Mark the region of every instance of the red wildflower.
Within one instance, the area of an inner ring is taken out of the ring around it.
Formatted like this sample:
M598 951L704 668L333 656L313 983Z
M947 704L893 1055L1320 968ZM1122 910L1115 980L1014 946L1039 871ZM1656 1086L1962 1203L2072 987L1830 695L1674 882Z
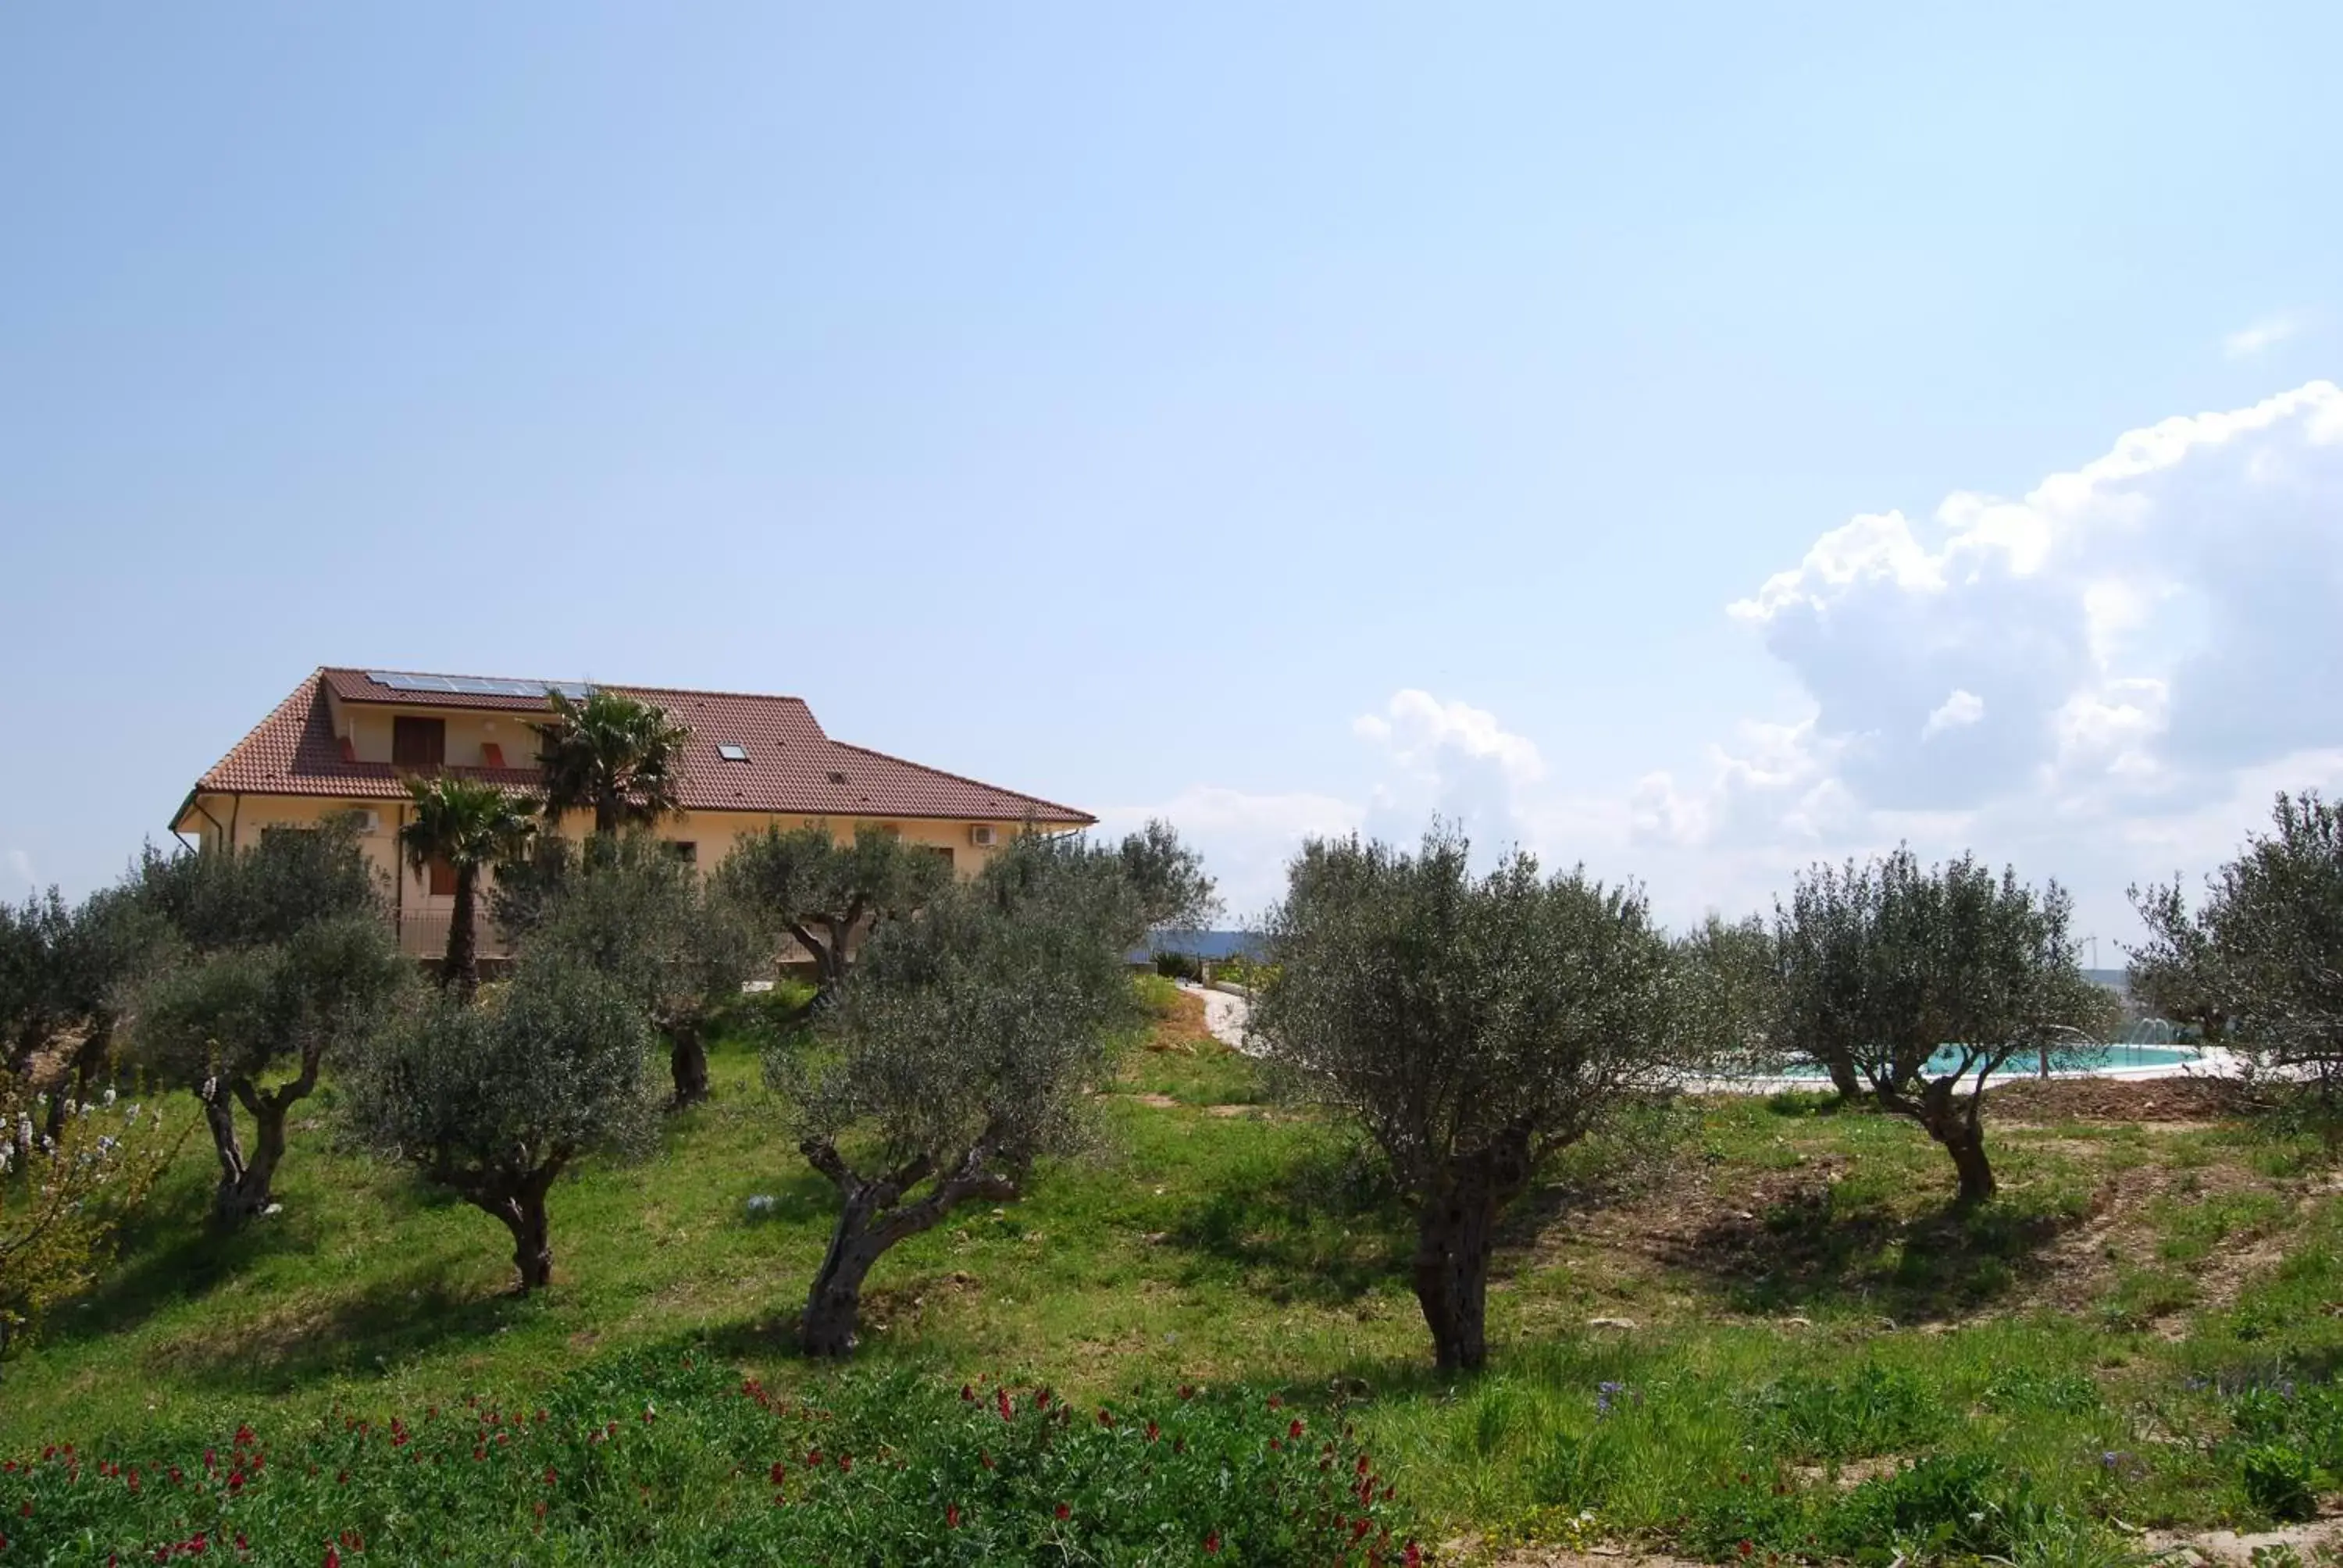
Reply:
M840 1454L839 1461L839 1467L842 1473L850 1472L852 1458L850 1454Z
M487 1450L485 1444L475 1446L474 1454L475 1461L484 1461L487 1457Z
M249 1426L240 1424L233 1438L234 1445L237 1447L248 1447L253 1445L256 1440L255 1435Z
M558 1471L554 1466L548 1465L544 1472L544 1483L550 1487L558 1483Z
M957 1503L948 1504L946 1512L946 1522L948 1529L958 1529L960 1520L960 1511Z
M993 1462L990 1459L989 1452L980 1451L980 1462L981 1466L989 1471L994 1468Z
M1147 1424L1144 1432L1148 1442L1152 1442L1156 1441L1160 1434L1160 1428L1154 1421L1151 1420Z
M232 1493L239 1493L244 1485L245 1476L239 1471L231 1473L228 1478L227 1484L228 1490Z
M28 1499L22 1503L20 1510L20 1514L25 1517L30 1517L34 1512L34 1505L32 1501Z
M1406 1568L1420 1568L1423 1560L1421 1552L1416 1543L1411 1538L1404 1543L1403 1561Z
M1209 1531L1202 1543L1202 1548L1208 1553L1217 1553L1221 1548L1221 1539L1217 1529Z
M1754 1543L1749 1540L1745 1538L1739 1542L1736 1547L1736 1552L1740 1557L1745 1560L1751 1557L1755 1551Z
M1013 1411L1010 1396L1004 1387L996 1391L996 1406L1001 1419L1005 1422L1012 1420Z
M1103 1428L1111 1428L1113 1424L1113 1420L1109 1411L1104 1407L1101 1407L1098 1412L1098 1422Z
M1282 1408L1283 1402L1281 1396L1272 1395L1267 1399L1267 1408L1273 1411Z
M964 1382L960 1391L960 1398L963 1402L972 1402L976 1397L972 1386Z
M1061 1522L1070 1518L1070 1506L1062 1502L1056 1504L1054 1511L1055 1517Z
M769 1479L776 1487L783 1483L787 1472L785 1461L775 1461L769 1469Z
M238 1553L246 1553L250 1550L248 1540L244 1533L238 1533L234 1543Z
M1298 1439L1302 1436L1304 1430L1304 1423L1298 1418L1290 1422L1288 1432L1289 1438Z
M1042 1388L1036 1391L1034 1397L1034 1405L1037 1410L1047 1410L1051 1397L1048 1389Z
M1367 1475L1370 1472L1370 1460L1366 1454L1362 1453L1356 1462L1355 1470L1356 1473L1362 1476Z
M820 1451L817 1448L809 1452L806 1462L807 1468L811 1469L818 1468L823 1463L823 1456Z
M1183 1402L1191 1400L1195 1396L1196 1391L1192 1385L1182 1384L1178 1392L1179 1398Z
M329 1544L324 1556L324 1568L340 1568L340 1556L335 1547Z

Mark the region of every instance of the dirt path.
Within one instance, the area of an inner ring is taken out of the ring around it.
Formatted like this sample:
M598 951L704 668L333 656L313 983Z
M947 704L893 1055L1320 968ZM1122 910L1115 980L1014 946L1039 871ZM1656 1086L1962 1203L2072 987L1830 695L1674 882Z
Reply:
M1239 1051L1252 1055L1245 1037L1246 1021L1249 1016L1249 1003L1245 998L1230 992L1205 988L1183 981L1182 989L1200 997L1204 1003L1206 1029L1213 1038Z

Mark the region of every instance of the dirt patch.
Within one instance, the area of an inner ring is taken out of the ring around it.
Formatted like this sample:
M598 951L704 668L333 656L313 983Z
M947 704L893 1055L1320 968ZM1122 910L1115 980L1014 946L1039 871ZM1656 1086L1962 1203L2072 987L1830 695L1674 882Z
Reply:
M1157 1092L1124 1093L1118 1097L1131 1101L1156 1109L1174 1109L1181 1103L1172 1096Z
M2212 1122L2239 1115L2247 1109L2243 1086L2227 1080L2177 1077L2140 1081L2084 1078L2018 1081L1988 1090L1988 1120L2036 1123L2065 1121L2175 1122Z
M1202 1048L1218 1048L1218 1042L1212 1038L1206 1024L1204 1000L1199 993L1183 990L1177 993L1170 1009L1157 1017L1146 1046L1148 1050L1191 1054Z

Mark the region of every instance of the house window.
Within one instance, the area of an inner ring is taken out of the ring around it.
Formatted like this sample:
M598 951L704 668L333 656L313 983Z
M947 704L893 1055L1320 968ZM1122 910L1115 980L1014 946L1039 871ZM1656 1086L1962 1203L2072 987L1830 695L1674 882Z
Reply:
M427 892L434 896L452 896L456 890L456 873L452 864L443 857L435 856L427 863Z
M440 719L396 715L394 719L393 762L397 768L435 769L445 765L446 721Z
M955 852L953 848L950 846L919 845L914 848L939 857L948 869L955 867Z
M697 841L686 840L664 840L664 849L676 859L687 864L697 865Z

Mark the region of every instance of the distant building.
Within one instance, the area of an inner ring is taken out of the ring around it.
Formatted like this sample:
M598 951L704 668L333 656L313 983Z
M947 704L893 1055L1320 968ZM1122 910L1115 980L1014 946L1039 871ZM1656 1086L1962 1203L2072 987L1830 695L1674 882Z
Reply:
M584 697L586 684L324 668L310 676L194 785L169 826L206 849L247 846L267 830L313 828L335 812L358 812L365 851L387 878L405 949L427 956L443 950L455 879L447 867L412 871L398 850L397 835L411 809L404 780L409 774L458 773L532 794L541 788L535 725L547 718L550 693ZM821 821L842 838L872 821L946 858L961 875L971 873L1027 824L1064 831L1093 823L1088 812L830 739L802 699L793 697L635 687L610 688L658 706L689 731L681 769L680 814L659 824L659 837L701 867L713 867L742 835ZM587 825L579 812L564 829L582 834ZM492 950L495 932L483 928L483 950Z

